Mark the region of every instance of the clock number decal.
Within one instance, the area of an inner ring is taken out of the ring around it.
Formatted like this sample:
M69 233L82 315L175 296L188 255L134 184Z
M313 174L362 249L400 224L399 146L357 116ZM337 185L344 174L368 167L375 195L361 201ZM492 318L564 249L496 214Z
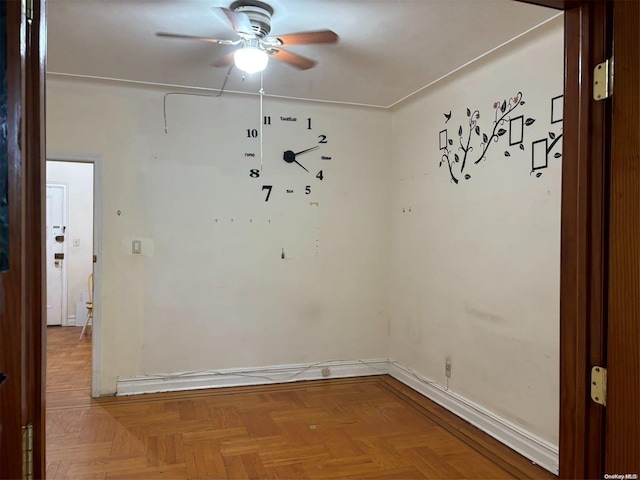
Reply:
M264 116L263 124L266 125L271 125L271 116Z
M256 129L247 129L247 137L250 138L257 138L258 136L258 130Z
M311 186L306 186L305 190L305 194L307 194L307 195L311 193Z
M319 180L323 180L324 176L323 177L323 172L321 169L316 176Z
M328 143L327 140L327 136L325 135L319 135L318 137L319 141L318 143L324 144Z
M313 129L312 128L311 118L308 118L307 121L308 124L307 129L309 130Z
M250 172L250 177L253 178L259 178L260 176L260 171L257 169L251 169Z
M263 192L265 190L267 190L267 193L265 201L266 203L269 199L272 191L272 185L263 185L262 188Z

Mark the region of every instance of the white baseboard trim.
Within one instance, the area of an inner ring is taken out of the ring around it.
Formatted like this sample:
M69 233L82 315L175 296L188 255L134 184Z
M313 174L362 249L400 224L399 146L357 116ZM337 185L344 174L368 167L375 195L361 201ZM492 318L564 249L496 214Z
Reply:
M137 376L117 379L116 395L120 396L150 393L241 386L277 384L299 381L323 379L322 368L330 368L330 375L328 379L378 375L387 374L389 363L387 359L371 359L358 361L332 361L308 364L297 364L241 369L231 369L203 372Z
M528 432L514 424L498 416L481 406L432 382L422 378L403 365L398 362L389 362L389 374L393 377L409 387L445 408L454 414L470 423L543 468L557 475L559 454L558 447Z

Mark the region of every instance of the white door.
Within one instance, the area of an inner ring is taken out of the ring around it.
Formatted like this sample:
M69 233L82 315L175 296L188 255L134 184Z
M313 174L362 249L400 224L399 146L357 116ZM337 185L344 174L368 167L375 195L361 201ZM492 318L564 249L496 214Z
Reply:
M64 185L47 184L46 209L46 249L47 281L47 325L62 325L63 313L63 296L64 292L63 283L63 274L65 262L64 257L64 251L65 231L64 218L66 194Z

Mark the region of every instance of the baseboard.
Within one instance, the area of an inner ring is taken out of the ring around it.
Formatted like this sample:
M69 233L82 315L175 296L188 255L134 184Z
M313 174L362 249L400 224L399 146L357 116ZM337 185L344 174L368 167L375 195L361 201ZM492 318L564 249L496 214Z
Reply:
M557 447L510 422L498 416L481 406L461 396L421 378L405 366L397 362L389 362L389 374L394 378L495 438L499 441L545 469L557 475L559 454Z
M305 364L296 364L243 369L232 369L204 372L164 375L138 376L126 378L117 378L117 396L176 391L254 385L263 385L323 379L322 368L330 368L330 378L342 378L388 374L388 359L372 359L357 361L340 361Z

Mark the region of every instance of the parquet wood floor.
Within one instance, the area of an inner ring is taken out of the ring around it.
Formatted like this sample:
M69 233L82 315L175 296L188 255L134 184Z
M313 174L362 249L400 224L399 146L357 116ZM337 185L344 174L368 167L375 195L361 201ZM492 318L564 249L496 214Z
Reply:
M387 375L352 379L326 380L275 385L95 399L90 399L90 338L78 342L79 328L48 328L47 407L47 478L126 479L264 479L463 479L554 478L550 474Z

